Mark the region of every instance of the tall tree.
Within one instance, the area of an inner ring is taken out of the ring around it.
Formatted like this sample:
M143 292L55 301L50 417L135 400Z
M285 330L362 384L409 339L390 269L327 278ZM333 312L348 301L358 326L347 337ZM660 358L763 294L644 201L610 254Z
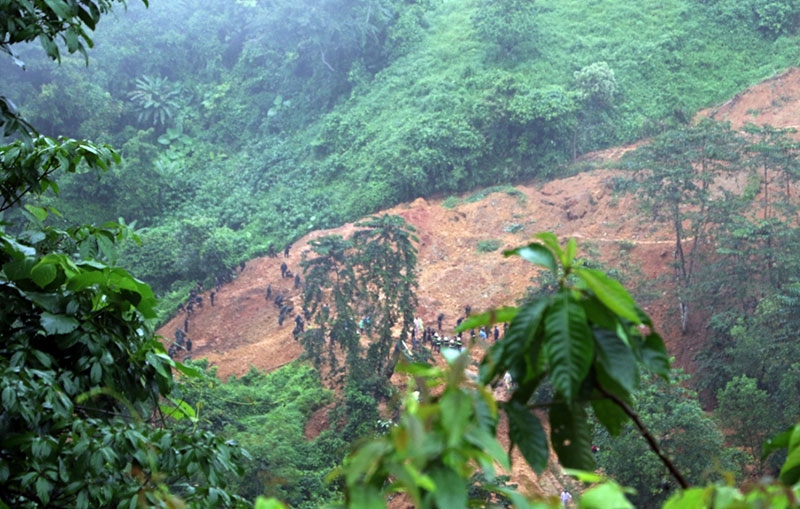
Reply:
M780 212L785 213L791 197L791 184L800 178L800 167L798 161L798 144L790 136L797 131L792 128L775 128L769 125L757 126L753 124L747 124L743 130L751 136L747 149L749 156L749 162L755 171L762 170L761 181L763 185L763 216L765 220L779 212L774 211L770 214L770 198L774 203L772 207L780 206ZM783 183L782 195L771 197L769 185L771 173L777 173Z
M725 173L735 171L743 149L742 138L729 128L729 124L705 119L695 125L669 131L657 137L650 143L636 150L628 159L630 166L636 170L635 176L641 201L652 215L654 220L667 222L671 225L675 239L674 252L674 271L679 312L682 332L686 333L689 317L689 296L697 263L707 242L711 224L719 216L714 213L716 208L724 203L726 194L714 188L715 180Z
M757 381L744 375L740 375L733 378L724 388L717 392L718 407L715 413L724 429L729 430L732 443L736 446L741 447L748 453L747 463L755 466L755 476L760 477L764 474L765 459L762 455L762 447L766 439L782 428L774 417L780 414L780 409L771 401L768 393L757 386Z
M303 337L306 348L317 363L327 360L329 367L336 372L340 366L333 346L340 348L346 362L346 369L367 377L376 376L391 377L393 365L393 354L408 337L413 324L413 314L416 307L416 254L414 229L398 216L375 216L355 225L359 228L348 241L332 235L311 242L312 250L317 256L305 258L302 263L305 275L304 304L312 315L317 328L308 330ZM325 355L321 346L327 338L331 347Z

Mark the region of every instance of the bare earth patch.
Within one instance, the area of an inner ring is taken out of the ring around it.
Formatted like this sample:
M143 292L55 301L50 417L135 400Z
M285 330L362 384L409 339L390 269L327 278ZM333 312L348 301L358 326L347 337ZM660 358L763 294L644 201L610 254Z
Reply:
M610 186L611 178L625 174L612 170L596 170L544 184L518 185L515 193L496 192L475 203L461 203L450 210L442 205L445 197L415 200L380 212L403 216L418 232L419 317L433 326L439 313L445 313L445 328L452 329L468 304L476 311L517 303L536 274L536 269L522 259L502 257L501 250L529 243L532 233L552 231L561 239L577 238L580 256L601 260L608 267L616 267L621 259L627 259L644 280L658 280L662 294L646 306L677 365L692 373L694 356L703 342L702 317L695 315L688 335L681 336L670 277L674 242L670 231L642 216L633 196L616 195ZM271 372L302 355L302 346L292 338L293 316L278 326L278 308L264 297L268 285L290 297L296 311L301 309L299 290L294 290L292 279L282 279L279 266L284 260L294 273L300 270L301 253L311 239L330 234L350 235L355 226L348 224L332 230L312 232L293 244L289 258L259 258L249 261L235 280L216 293L215 306L210 307L208 292L203 295L205 305L190 318L188 331L194 346L192 357L206 357L222 379L246 373L252 367ZM800 70L792 69L734 97L725 104L702 113L740 128L745 122L792 128L800 117ZM517 483L524 492L552 494L560 492L563 477L552 471L539 478L530 471L519 456L515 456L512 483ZM616 161L630 146L587 155L584 159L599 162ZM328 425L326 411L317 412L306 429L310 439ZM171 340L175 329L183 326L185 315L177 316L161 328L158 333ZM494 252L479 252L477 243L490 240L499 241L501 248ZM500 438L507 445L507 435Z

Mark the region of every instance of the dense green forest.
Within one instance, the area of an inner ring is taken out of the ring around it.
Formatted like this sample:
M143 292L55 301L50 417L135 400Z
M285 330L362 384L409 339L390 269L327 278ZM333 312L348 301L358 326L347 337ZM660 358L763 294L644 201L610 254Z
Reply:
M126 250L123 261L164 297L172 288L181 298L198 278L209 284L217 273L315 229L335 226L404 200L465 192L475 187L563 175L576 154L640 139L686 122L697 109L719 103L745 87L782 70L797 60L792 13L779 9L781 2L675 1L646 3L562 1L557 2L339 1L227 1L210 4L185 0L173 2L133 3L99 23L89 66L81 54L61 55L61 66L51 66L37 43L16 52L27 67L24 71L7 58L0 63L8 96L41 132L93 139L117 147L124 161L101 178L83 172L58 178L62 194L55 203L68 221L100 224L121 218L140 229L144 245Z
M390 491L403 491L420 507L462 507L469 500L534 508L494 473L493 463L509 466L496 438L499 410L509 416L511 440L535 470L544 470L551 446L564 466L588 471L599 465L612 479L585 493L585 503L630 505L617 482L638 490L626 496L639 508L662 504L681 488L716 482L665 503L682 508L715 496L719 505L770 500L796 504L800 442L797 357L798 244L791 184L799 179L798 148L789 131L754 125L739 133L718 122L691 123L694 113L798 62L797 7L793 0L626 2L613 1L243 0L206 3L189 0L130 4L47 0L9 3L0 41L0 125L4 130L0 247L1 333L0 506L173 505L236 506L265 494L299 508L336 503L373 508ZM464 328L510 321L508 338L487 350L476 381L467 376L467 357L446 352L448 368L431 366L429 350L403 357L400 346L413 327L416 251L413 230L399 218L373 216L352 236L317 239L304 263L309 329L298 334L309 360L268 375L254 372L222 384L205 363L176 363L153 336L153 328L198 281L207 286L241 262L289 243L310 230L339 225L416 196L445 196L484 186L554 178L581 170L577 155L650 137L651 141L621 161L630 176L614 181L614 192L638 192L647 215L674 228L676 257L674 278L682 328L701 308L708 316L708 336L694 380L672 369L654 325L623 288L590 260L577 260L574 240L562 245L549 233L513 253L548 269L521 304L471 318ZM303 428L312 413L328 405L334 426L308 442ZM717 192L713 179L735 171L751 175L742 193ZM508 371L517 383L508 402L498 403L487 389ZM775 474L783 481L740 492L728 484ZM405 396L387 381L396 368L415 380ZM532 409L547 407L551 443ZM766 450L788 449L788 455L762 455L762 443L786 429ZM355 317L374 316L362 339L356 334Z

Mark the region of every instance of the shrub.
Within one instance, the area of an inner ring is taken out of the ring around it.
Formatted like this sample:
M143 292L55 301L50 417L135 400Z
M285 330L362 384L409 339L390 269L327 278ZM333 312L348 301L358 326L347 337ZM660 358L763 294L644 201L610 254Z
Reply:
M502 244L499 240L493 239L487 240L482 240L478 242L477 248L479 252L493 252L500 248Z

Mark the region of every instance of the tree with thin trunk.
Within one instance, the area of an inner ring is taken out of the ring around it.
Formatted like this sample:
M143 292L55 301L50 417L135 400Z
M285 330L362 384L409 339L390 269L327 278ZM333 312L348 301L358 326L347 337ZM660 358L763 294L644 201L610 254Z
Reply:
M722 175L736 170L744 147L742 137L730 129L729 124L706 119L695 125L669 131L655 138L651 143L636 150L626 159L635 173L636 187L644 207L651 213L654 220L671 224L675 237L674 260L674 271L682 334L687 331L689 308L688 296L702 248L707 243L711 224L719 215L714 213L716 207L723 204L729 195L714 187L716 179Z

